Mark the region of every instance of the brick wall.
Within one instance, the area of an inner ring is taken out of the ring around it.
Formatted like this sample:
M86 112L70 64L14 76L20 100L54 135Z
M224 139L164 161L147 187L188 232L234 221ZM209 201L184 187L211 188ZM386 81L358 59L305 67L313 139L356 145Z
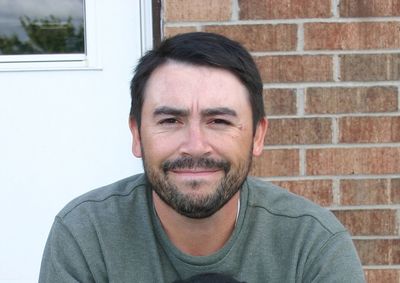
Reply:
M295 193L302 195L332 210L351 233L365 269L368 282L400 282L400 104L400 0L163 0L161 16L163 36L190 31L207 31L220 33L240 42L251 51L260 70L264 83L265 108L270 122L269 132L263 155L254 162L252 174L272 181Z

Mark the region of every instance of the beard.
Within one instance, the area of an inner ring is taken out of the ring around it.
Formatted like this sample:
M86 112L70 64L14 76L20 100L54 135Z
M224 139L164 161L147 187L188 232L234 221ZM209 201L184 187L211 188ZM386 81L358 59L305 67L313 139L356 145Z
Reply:
M164 161L159 168L151 167L146 161L145 155L143 155L143 163L145 174L151 189L167 204L180 214L190 218L199 219L206 218L212 215L220 209L238 192L247 176L251 166L252 155L250 150L249 157L238 164L237 168L233 168L230 162L226 160L217 160L212 158L204 157L195 158L193 157L180 157L176 159ZM194 195L189 193L184 193L185 189L193 191L197 190L205 182L201 180L192 180L185 183L185 188L181 188L169 178L169 171L176 169L193 169L196 168L203 168L223 171L223 177L215 184L210 193L203 195Z

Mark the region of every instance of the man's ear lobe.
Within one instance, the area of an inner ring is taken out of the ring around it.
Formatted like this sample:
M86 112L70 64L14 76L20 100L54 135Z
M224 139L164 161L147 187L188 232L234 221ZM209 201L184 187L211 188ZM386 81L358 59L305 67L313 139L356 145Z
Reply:
M134 156L139 158L142 157L141 143L140 134L140 130L136 120L135 119L130 117L129 120L129 126L132 136L132 152Z
M266 117L263 117L258 123L256 129L253 140L253 155L255 156L260 156L264 148L264 142L267 131L268 125L268 121Z

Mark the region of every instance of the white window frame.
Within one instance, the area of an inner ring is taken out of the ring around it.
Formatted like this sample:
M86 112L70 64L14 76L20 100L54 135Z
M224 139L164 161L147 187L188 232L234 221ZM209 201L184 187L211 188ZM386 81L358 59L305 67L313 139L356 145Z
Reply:
M143 56L145 52L153 48L153 25L152 4L152 0L140 0L141 30L141 53Z
M102 70L101 57L101 47L98 42L97 17L102 12L98 0L84 0L85 32L85 54L51 54L45 55L41 54L29 55L0 55L0 72L18 71L69 70ZM142 45L142 54L152 47L152 1L146 0L140 0L141 31Z

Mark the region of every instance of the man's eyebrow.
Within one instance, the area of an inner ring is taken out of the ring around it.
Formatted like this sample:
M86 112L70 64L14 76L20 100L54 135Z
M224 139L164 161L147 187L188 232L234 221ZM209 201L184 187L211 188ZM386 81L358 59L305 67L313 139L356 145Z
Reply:
M230 108L224 107L219 107L215 108L209 108L201 111L202 115L205 116L210 116L223 115L227 115L236 117L237 116L237 112L234 110Z
M156 108L153 113L153 116L162 115L182 116L187 116L189 115L189 111L185 109L176 108L167 106L162 106Z

